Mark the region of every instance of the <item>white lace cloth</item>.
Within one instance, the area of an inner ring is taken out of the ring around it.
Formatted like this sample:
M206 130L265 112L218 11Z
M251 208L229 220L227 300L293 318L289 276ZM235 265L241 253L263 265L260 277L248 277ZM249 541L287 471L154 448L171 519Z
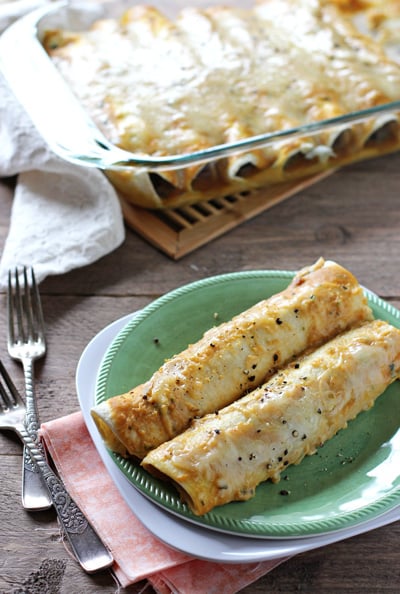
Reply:
M8 269L20 265L33 265L38 283L42 281L46 276L60 274L92 263L115 249L123 242L125 235L122 213L115 190L100 171L68 163L55 155L46 145L0 74L0 178L18 174L15 196L13 200L9 231L0 262L0 286L5 287Z

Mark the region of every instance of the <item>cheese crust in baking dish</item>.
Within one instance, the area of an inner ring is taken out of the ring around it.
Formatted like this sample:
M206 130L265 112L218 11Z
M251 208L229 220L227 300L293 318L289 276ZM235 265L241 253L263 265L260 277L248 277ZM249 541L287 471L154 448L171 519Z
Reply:
M362 287L351 273L336 263L320 259L314 265L300 270L285 290L262 301L232 319L208 330L201 339L165 362L146 383L135 387L127 393L114 396L96 405L90 412L105 443L111 450L141 459L152 449L187 429L193 419L219 410L259 385L299 354L326 341L343 331L373 317Z
M268 479L278 483L281 471L291 464L298 464L305 456L313 453L362 411L369 409L386 388L400 376L400 330L381 320L368 322L329 341L310 354L299 358L277 373L266 383L220 411L195 421L187 431L149 453L142 462L143 467L156 476L172 481L178 489L183 499L195 514L202 515L220 505L234 501L244 501L254 496L257 484Z
M54 63L99 127L111 142L139 156L161 157L188 154L278 131L283 131L400 100L400 65L388 58L380 44L361 34L335 3L327 0L261 0L249 9L221 6L183 9L173 20L152 6L135 5L119 18L97 21L90 30L81 32L50 30L44 34L43 44ZM397 149L400 141L398 116L392 114L320 131L316 134L284 139L254 150L240 150L222 159L208 160L183 167L153 171L143 170L105 171L111 181L134 203L153 208L174 206L309 175L359 159Z

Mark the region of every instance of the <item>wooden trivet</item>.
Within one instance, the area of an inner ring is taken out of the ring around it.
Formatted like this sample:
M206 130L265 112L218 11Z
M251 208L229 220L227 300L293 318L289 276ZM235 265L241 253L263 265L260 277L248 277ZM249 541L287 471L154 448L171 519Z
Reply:
M135 206L120 196L123 214L127 225L156 247L173 259L177 260L182 257L271 207L332 174L332 170L294 182L289 182L262 188L256 191L215 198L207 201L188 206L183 206L172 209L150 210Z

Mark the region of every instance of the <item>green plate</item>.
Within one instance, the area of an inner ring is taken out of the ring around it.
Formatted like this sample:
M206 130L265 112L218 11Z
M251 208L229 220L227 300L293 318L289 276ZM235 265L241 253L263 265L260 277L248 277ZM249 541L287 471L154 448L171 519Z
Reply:
M278 484L266 482L258 486L254 498L245 502L235 502L218 507L201 517L195 516L181 501L174 487L152 477L136 463L110 452L115 463L138 490L157 504L182 518L215 530L243 536L267 538L304 537L340 530L368 520L389 510L400 503L400 382L394 382L378 400L374 407L349 423L348 429L341 431L321 448L316 455L305 458L298 466L289 467ZM201 280L168 293L142 310L121 330L108 349L101 365L97 383L96 402L100 403L111 396L128 391L132 386L146 381L165 360L199 339L206 330L215 324L225 321L259 301L285 288L295 274L287 271L255 271L228 274ZM366 292L375 316L400 327L400 311L370 292Z

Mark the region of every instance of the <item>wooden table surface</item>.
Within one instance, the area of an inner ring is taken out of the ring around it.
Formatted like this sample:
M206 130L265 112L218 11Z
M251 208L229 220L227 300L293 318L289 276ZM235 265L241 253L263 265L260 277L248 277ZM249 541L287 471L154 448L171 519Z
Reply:
M75 372L80 355L90 339L106 325L123 315L138 309L170 290L195 280L222 273L255 269L297 269L313 262L320 256L335 260L351 270L363 284L400 308L400 155L391 155L348 167L256 217L178 261L172 261L128 228L125 242L120 248L92 265L61 276L48 278L40 286L47 329L48 355L36 365L40 418L44 421L79 410L75 387ZM111 575L104 572L91 577L83 573L61 543L54 511L27 514L20 506L21 446L12 434L0 434L0 591L6 593L113 594L118 589ZM267 592L331 594L336 593L398 593L400 589L400 522L297 556L244 590L244 594ZM6 299L3 291L0 295L0 357L8 365L18 386L23 387L21 366L9 359L6 349ZM6 240L12 203L12 183L4 180L0 184L0 250ZM117 592L121 594L139 592L141 584Z

